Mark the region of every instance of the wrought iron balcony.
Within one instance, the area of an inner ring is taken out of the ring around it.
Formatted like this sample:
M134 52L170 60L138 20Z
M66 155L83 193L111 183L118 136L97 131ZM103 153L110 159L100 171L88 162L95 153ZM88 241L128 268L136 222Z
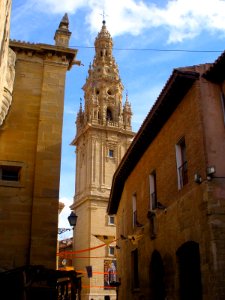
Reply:
M181 187L185 186L184 185L188 183L188 176L187 161L185 161L178 169L179 174L180 186Z

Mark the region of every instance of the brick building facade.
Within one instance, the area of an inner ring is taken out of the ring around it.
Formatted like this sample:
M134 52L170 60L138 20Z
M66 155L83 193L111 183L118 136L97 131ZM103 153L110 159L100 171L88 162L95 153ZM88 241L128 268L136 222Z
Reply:
M224 299L225 295L225 179L225 122L224 98L225 86L225 52L212 64L207 64L174 70L172 74L134 139L117 170L114 176L108 209L108 214L117 214L117 234L119 250L117 251L118 271L121 281L121 285L119 289L119 299L162 299L203 300Z

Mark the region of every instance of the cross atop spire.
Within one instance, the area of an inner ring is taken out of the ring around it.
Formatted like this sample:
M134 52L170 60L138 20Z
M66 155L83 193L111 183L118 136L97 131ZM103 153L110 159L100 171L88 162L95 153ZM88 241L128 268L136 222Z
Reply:
M106 22L105 19L105 18L107 15L106 16L104 9L102 14L99 14L103 17L103 21L102 22L104 26Z

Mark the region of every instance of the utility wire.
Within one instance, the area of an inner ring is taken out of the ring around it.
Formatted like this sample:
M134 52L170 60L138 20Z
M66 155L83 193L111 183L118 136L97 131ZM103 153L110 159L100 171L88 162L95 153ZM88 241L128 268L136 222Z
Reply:
M177 49L166 49L148 48L113 48L113 50L124 51L144 51L161 52L179 52L196 53L220 53L224 51L222 50L195 50ZM96 47L92 46L70 46L70 48L90 49L94 49Z

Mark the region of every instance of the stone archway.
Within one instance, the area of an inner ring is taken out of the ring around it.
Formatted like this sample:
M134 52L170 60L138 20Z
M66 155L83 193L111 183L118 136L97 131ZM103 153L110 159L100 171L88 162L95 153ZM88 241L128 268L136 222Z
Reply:
M201 300L202 298L201 274L200 267L200 258L199 247L198 243L191 241L185 243L178 249L176 253L178 258L179 272L179 281L180 287L179 291L181 300Z
M166 292L165 293L164 273L164 269L163 262L161 256L159 252L155 250L152 254L150 265L150 291L151 299L154 300L165 300Z

